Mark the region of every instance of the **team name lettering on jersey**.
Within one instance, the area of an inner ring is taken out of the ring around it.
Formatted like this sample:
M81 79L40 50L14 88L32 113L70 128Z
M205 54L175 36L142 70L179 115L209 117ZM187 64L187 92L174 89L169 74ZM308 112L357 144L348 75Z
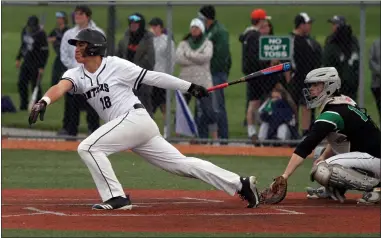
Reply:
M90 99L100 92L100 91L109 92L109 89L108 84L104 83L105 84L100 84L98 87L94 88L93 88L85 93L83 94L86 99L86 100Z

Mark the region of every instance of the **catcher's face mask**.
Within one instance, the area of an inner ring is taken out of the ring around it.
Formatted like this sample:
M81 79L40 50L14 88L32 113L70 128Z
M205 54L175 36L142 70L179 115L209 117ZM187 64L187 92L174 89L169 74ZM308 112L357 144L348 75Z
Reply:
M308 87L303 89L303 93L305 98L307 107L308 109L319 107L323 103L326 98L330 96L336 91L340 88L341 84L338 74L337 70L333 67L325 67L321 68L315 69L308 73L304 82Z

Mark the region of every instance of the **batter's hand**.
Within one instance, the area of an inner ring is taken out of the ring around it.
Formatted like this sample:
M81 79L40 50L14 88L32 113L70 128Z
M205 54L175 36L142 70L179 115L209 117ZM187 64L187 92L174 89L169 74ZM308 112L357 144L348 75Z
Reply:
M43 121L44 119L44 114L46 110L47 103L43 100L41 100L34 104L31 110L31 112L29 118L29 125L36 123L38 116L39 114L40 116L40 120Z
M209 95L209 93L206 88L202 87L203 86L197 85L192 83L187 92L191 94L193 96L197 98L208 97Z

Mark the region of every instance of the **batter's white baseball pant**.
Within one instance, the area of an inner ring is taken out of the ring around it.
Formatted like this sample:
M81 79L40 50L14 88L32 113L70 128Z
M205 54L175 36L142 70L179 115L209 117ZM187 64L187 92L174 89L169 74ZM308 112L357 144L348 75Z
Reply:
M350 153L345 153L336 155L329 158L325 161L329 164L338 164L344 166L348 168L355 168L371 172L374 174L375 178L380 179L381 167L380 168L381 162L380 158L375 157L370 155L366 153L358 152L348 152Z
M145 109L132 109L127 113L103 125L86 139L82 141L78 147L78 153L90 171L99 193L103 201L118 196L125 196L123 189L115 174L111 164L107 156L116 152L124 151L130 149L141 156L150 163L172 173L182 176L199 179L211 185L220 190L222 190L233 196L237 191L241 190L242 186L239 175L221 168L207 161L192 157L187 157L182 154L172 145L165 140L160 134L159 128L149 115Z

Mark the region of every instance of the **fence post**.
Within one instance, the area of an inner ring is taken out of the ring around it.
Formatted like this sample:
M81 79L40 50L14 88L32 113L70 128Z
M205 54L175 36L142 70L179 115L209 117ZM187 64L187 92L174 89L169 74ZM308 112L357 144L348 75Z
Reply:
M108 45L107 50L107 54L108 56L112 56L114 55L115 47L115 40L116 20L116 16L115 1L110 1L109 4L110 4L108 7L108 17L107 36L107 41Z
M171 50L172 44L173 29L172 22L172 6L170 2L168 2L167 7L167 21L166 26L167 24L167 34L168 38L167 47L167 56L169 57L166 66L167 66L166 70L168 74L170 70L172 62L172 54ZM170 137L171 133L171 101L172 91L168 89L166 91L166 113L164 127L164 138L167 139Z
M365 87L364 89L365 79L365 65L366 57L365 59L366 39L366 9L365 5L362 1L360 4L360 38L359 45L360 43L359 60L359 85L358 94L359 96L358 103L360 107L364 107L365 104L364 101Z

